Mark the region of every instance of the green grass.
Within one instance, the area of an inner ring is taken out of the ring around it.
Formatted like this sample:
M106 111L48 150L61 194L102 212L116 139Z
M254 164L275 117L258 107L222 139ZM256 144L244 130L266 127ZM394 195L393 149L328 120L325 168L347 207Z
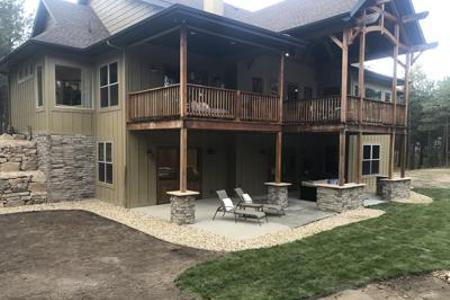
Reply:
M303 240L267 249L237 252L203 264L198 265L186 271L176 280L176 284L187 293L206 299L301 299L326 295L345 289L365 286L369 283L410 275L422 274L441 269L450 269L450 190L422 190L421 192L434 198L435 202L430 205L416 205L388 204L377 207L386 211L385 215L379 218L325 232Z

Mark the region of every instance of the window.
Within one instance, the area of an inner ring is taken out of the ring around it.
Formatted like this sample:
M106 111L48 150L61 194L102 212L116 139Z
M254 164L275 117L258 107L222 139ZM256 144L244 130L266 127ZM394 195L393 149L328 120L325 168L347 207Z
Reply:
M359 87L360 86L356 85L354 87L354 92L353 96L358 97L359 95Z
M385 92L385 102L391 102L391 97L392 99L391 94L390 92Z
M363 152L363 168L362 172L364 176L373 175L378 175L380 172L380 145L364 145Z
M312 96L313 92L313 91L311 87L304 87L303 94L303 99L311 99L313 95Z
M72 67L62 66L56 66L55 69L56 91L56 104L66 106L82 106L82 73L81 69Z
M293 83L288 83L287 86L287 100L290 101L294 101L298 100L299 94L299 89L297 84Z
M34 67L32 64L25 64L21 66L18 71L18 83L20 84L32 79L33 75Z
M119 63L116 62L100 67L100 104L102 108L114 106L118 105L119 92L118 73L118 64Z
M380 100L381 102L382 97L382 93L381 91L377 91L371 88L366 88L366 97L373 100Z
M263 80L262 78L258 78L254 77L253 79L252 77L252 92L257 93L263 93Z
M104 183L109 184L113 184L113 175L112 152L112 143L106 142L99 142L98 145L98 181Z
M36 71L36 83L37 101L37 107L42 107L43 105L43 67L41 66L37 66Z

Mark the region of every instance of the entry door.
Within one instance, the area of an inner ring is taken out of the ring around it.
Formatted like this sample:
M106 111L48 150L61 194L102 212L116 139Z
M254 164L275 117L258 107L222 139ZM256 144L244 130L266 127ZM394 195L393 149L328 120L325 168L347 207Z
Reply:
M170 198L166 192L179 190L179 148L159 148L157 155L157 172L158 204L166 204L170 202ZM201 191L201 179L200 150L192 148L194 149L188 149L187 173L188 179L188 190Z

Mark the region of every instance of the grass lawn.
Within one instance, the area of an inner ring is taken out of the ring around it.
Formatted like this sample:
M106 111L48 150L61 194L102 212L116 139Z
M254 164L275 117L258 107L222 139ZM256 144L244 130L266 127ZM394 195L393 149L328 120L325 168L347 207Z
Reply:
M386 211L385 215L379 218L325 232L303 240L268 249L243 251L227 255L223 257L194 267L188 270L177 279L176 283L184 292L208 299L303 299L315 296L323 296L345 289L365 286L369 283L410 275L420 274L442 269L450 269L450 189L419 191L434 198L435 202L430 205L385 204L377 207Z

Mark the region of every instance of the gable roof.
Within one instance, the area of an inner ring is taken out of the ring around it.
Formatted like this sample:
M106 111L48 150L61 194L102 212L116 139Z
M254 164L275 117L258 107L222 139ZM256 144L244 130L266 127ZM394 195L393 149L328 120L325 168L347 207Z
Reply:
M51 22L47 22L48 26L41 34L39 28L43 27L36 22L31 39L40 42L70 47L83 49L108 37L110 34L93 10L89 6L58 0L42 0L38 11L37 22L46 22L45 18L39 19L41 14L47 12L47 18L51 18Z
M276 31L285 31L291 29L296 28L339 16L349 15L362 0L285 0L281 2L258 11L254 12L250 18L250 21L256 25Z

